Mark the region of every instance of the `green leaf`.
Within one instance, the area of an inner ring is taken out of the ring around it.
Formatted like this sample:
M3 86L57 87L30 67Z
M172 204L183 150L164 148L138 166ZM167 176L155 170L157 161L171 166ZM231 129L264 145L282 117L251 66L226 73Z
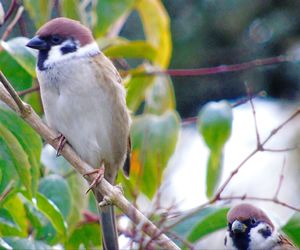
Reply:
M67 178L71 193L72 203L71 211L68 217L68 220L69 232L72 232L75 227L77 227L78 223L82 216L82 211L87 208L88 204L88 200L89 196L86 194L86 190L81 187L85 186L84 183L85 181L80 174L76 173Z
M32 85L32 78L30 74L18 63L15 60L9 53L4 50L3 49L0 53L0 61L1 69L7 78L13 86L17 91L23 90L31 87Z
M175 109L175 96L173 86L170 78L166 76L156 76L153 83L146 92L145 105L145 112L159 115L169 110L171 110Z
M41 179L39 185L39 192L44 195L47 199L53 202L61 212L64 217L64 219L67 219L71 211L72 203L71 191L65 179L57 175L50 175Z
M6 109L0 108L0 124L4 125L15 137L18 141L26 153L28 160L30 164L30 171L33 196L37 190L38 182L40 167L40 158L42 146L42 142L40 136L25 122L13 112Z
M152 61L155 59L157 52L156 50L151 44L144 41L134 41L130 42L125 42L115 45L110 46L103 50L103 51L106 55L106 56L114 58L143 58Z
M175 111L169 111L160 116L150 114L142 115L133 121L131 132L132 144L131 172L130 181L134 187L135 184L147 197L152 198L161 183L163 170L164 170L169 160L175 149L180 126L179 117Z
M47 20L50 18L50 11L53 6L53 4L51 1L45 0L23 0L24 5L30 16L34 22L36 27L38 28L48 21Z
M79 0L63 0L61 3L63 16L66 17L77 20L81 19L80 18L79 10L80 2Z
M39 193L37 193L36 200L36 204L39 211L43 213L49 220L52 224L56 230L60 238L61 236L62 240L64 240L66 236L66 232L67 226L64 220L63 216L60 211L57 207L52 201L47 199L46 197Z
M145 66L140 66L135 72L137 75L131 77L126 80L124 84L127 86L127 94L126 99L127 105L130 110L134 112L139 108L141 104L144 99L146 91L151 84L152 84L155 77L151 75L138 75L139 74L136 72L143 72L147 71Z
M209 102L203 107L199 113L198 118L198 123L197 121L198 128L204 139L207 145L211 150L215 150L220 151L223 147L225 143L230 137L233 117L232 113L232 109L228 102L224 101L218 102Z
M223 156L222 152L218 151L211 151L209 157L207 166L206 185L206 193L208 198L212 197L218 184L219 183L222 171L222 158L223 160L222 154Z
M170 59L172 47L171 41L170 26L170 22L169 17L161 1L157 0L138 0L136 7L142 20L143 25L145 34L148 42L149 42L156 48L158 52L155 59L155 63L164 69L168 67Z
M30 168L30 164L28 160L28 157L26 153L14 135L2 124L0 124L0 134L6 144L9 153L12 161L17 172L20 178L20 180L25 187L27 191L29 196L32 197L32 186Z
M66 249L80 249L80 247L84 246L86 250L87 249L92 249L96 247L97 246L101 245L101 237L100 228L98 223L91 223L87 224L82 224L81 226L77 227L68 240L69 241L65 244Z
M233 118L231 106L225 101L218 102L209 102L203 107L199 113L198 118L197 126L210 150L207 168L206 184L207 186L206 193L208 197L212 197L219 182L222 170L222 154L223 148L226 142L229 138L231 133L232 123Z
M187 238L185 237L190 233L192 228L194 228L196 224L204 219L208 216L214 213L218 210L217 209L213 207L207 207L198 211L191 216L183 220L178 224L173 227L172 230L173 231L177 234L183 238Z
M115 0L102 0L97 2L97 21L93 32L96 36L97 37L103 36L121 17L125 15L132 9L134 4L137 0L121 0L123 1Z
M6 143L2 137L1 135L0 138L0 167L2 174L2 180L0 183L0 192L2 193L6 188L10 182L10 181L15 180L16 182L19 181L19 177L14 166L10 151ZM0 204L1 206L1 202Z
M29 39L25 37L16 37L6 42L4 41L1 42L2 47L23 67L32 77L36 76L35 68L36 66L36 62L35 55L32 49L26 47L27 42L28 44Z
M32 239L25 239L14 237L4 237L5 242L10 245L13 249L22 249L39 250L52 249L51 246L50 246L46 244L41 241L37 241Z
M300 239L299 234L300 236L300 213L298 212L294 214L287 223L282 229L283 232L299 247L300 247Z
M7 226L9 226L9 224L14 225L16 225L9 229L11 230L7 230L9 228L7 227L6 227L6 231L3 227L4 225L3 220L5 220L1 215L3 215L3 213L1 213L0 217L1 223L0 224L2 234L7 236L8 235L16 235L24 237L28 236L27 235L28 227L28 223L25 210L24 205L22 201L19 197L18 195L14 195L7 200L6 201L3 205L3 208L7 210L9 213L10 218L11 216L11 222L13 223L6 223Z
M22 236L22 233L20 229L16 223L14 221L10 213L7 209L1 208L0 209L0 236L4 235L7 236Z
M210 214L198 222L192 229L187 238L189 242L193 243L199 240L203 237L209 234L225 227L226 227L227 223L226 216L229 209L227 208L221 208Z

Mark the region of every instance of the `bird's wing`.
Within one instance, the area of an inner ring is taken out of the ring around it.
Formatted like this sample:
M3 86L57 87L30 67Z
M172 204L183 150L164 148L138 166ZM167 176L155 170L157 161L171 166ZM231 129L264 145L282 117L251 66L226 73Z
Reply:
M271 249L274 250L297 250L297 249L299 250L299 248L295 247L293 243L288 239L284 236L283 235L279 235L277 245L273 248Z

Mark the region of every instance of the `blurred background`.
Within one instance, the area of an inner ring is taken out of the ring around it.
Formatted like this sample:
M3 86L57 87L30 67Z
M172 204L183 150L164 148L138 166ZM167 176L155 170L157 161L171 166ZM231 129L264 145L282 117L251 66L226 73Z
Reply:
M164 0L162 1L170 16L173 47L170 68L192 68L209 67L230 64L236 64L262 58L291 54L298 56L299 48L300 16L296 13L300 6L300 2L296 0L281 1L275 0L267 0L263 1L257 0L250 1L240 0L229 0L225 1L219 0ZM260 67L242 72L238 72L200 77L174 77L173 79L176 97L177 109L183 117L196 116L200 106L210 100L234 99L245 95L245 89L244 82L248 82L256 93L262 89L271 97L288 100L297 100L299 96L299 80L300 72L298 63L293 62L265 67ZM138 15L133 12L130 16L121 34L132 39L136 39L142 37L142 30Z

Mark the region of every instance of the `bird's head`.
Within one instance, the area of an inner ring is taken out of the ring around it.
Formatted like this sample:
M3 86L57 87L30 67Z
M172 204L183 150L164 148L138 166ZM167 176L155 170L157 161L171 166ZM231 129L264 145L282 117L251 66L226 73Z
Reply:
M260 209L249 204L241 204L232 208L227 214L228 228L227 234L225 239L225 243L226 247L241 250L266 249L271 249L274 244L275 244L276 240L275 241L274 225L265 213Z
M46 69L50 67L54 64L76 57L80 57L88 55L93 55L99 53L99 49L94 39L90 30L86 27L81 24L77 21L62 17L51 20L45 24L37 31L36 36L31 39L28 43L27 46L31 48L39 50L38 61L38 69L42 70Z

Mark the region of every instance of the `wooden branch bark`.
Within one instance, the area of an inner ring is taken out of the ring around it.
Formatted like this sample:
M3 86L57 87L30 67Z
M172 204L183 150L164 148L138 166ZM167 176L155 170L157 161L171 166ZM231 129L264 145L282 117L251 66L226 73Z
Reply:
M119 188L113 186L104 179L97 185L97 190L104 196L109 197L114 204L136 224L141 225L144 232L151 237L157 237L155 241L158 245L164 249L176 250L181 249L164 234L160 234L161 231L126 199L121 192ZM0 100L7 104L10 108L19 114L42 138L48 143L57 149L59 142L55 139L58 135L50 128L46 125L28 104L22 102L10 84L0 71L0 81L4 84L0 86ZM68 162L82 175L93 170L93 168L82 160L67 143L62 150L61 153ZM90 183L95 176L90 175L90 176L83 177ZM158 233L161 235L157 238ZM11 93L13 89L15 93Z

